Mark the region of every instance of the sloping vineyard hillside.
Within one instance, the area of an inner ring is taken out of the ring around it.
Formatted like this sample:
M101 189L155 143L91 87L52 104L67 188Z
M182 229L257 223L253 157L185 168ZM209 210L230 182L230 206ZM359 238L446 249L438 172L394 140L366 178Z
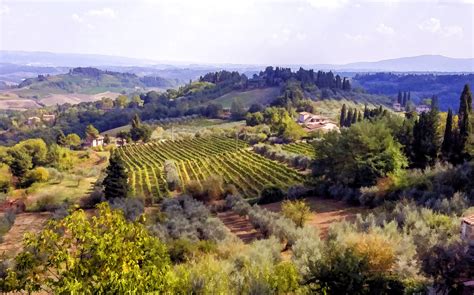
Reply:
M313 145L309 143L301 142L297 143L293 143L281 145L282 150L292 153L296 154L305 155L310 157L314 157L315 155L315 149Z
M125 163L129 172L129 182L135 195L148 196L158 199L164 198L170 194L167 183L164 165L166 160L174 160L181 184L180 189L184 191L186 183L192 180L201 183L211 175L216 175L222 177L225 183L233 184L245 198L256 198L266 186L275 186L285 189L303 181L303 176L294 170L274 161L269 160L246 149L248 145L243 141L222 137L210 137L208 138L196 138L188 140L156 142L140 145L131 145L119 148L118 151Z

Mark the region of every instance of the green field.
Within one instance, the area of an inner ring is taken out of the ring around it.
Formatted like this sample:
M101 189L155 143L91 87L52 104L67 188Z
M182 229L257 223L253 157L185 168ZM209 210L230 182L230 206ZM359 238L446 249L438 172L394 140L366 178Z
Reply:
M119 148L118 152L124 160L129 171L129 180L134 194L140 196L153 196L156 200L169 195L164 168L164 162L169 159L175 160L182 185L191 180L195 180L201 182L211 175L221 176L225 183L234 184L245 198L254 198L258 197L262 189L272 185L285 189L292 185L303 182L303 177L294 170L276 162L267 159L248 150L245 142L224 137L214 137L207 138L196 138L189 140L156 142L140 145L132 145Z
M272 88L257 89L241 92L237 91L233 91L222 96L212 101L212 103L220 104L225 108L230 108L233 101L236 99L240 100L245 107L249 107L255 103L259 103L265 105L271 102L280 95L280 89L277 87L270 87Z
M200 118L193 119L180 122L168 123L164 123L150 124L156 127L161 127L166 130L171 130L176 133L182 132L191 133L195 133L199 131L204 129L219 128L233 128L237 126L244 126L246 121L230 121L218 119ZM121 131L129 131L132 125L126 125L111 129L103 132L100 134L105 135L114 136Z
M300 143L296 143L286 144L279 145L282 149L283 150L291 153L305 155L314 158L315 154L315 150L313 145L309 143L301 142Z

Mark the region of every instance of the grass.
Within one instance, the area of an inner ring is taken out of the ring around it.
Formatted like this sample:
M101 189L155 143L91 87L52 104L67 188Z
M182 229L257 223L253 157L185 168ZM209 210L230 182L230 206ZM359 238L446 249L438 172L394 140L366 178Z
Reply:
M201 130L205 129L216 128L233 128L237 126L244 126L246 121L230 121L218 119L198 118L186 122L178 123L173 123L162 125L158 125L154 127L159 126L166 130L176 132L195 133ZM129 131L132 125L125 125L116 128L105 131L101 133L103 135L116 136L119 132L124 131Z
M234 99L239 99L246 108L255 103L259 103L265 105L271 102L280 95L280 89L277 87L270 87L272 88L256 89L242 92L238 91L233 91L222 96L210 102L220 104L225 108L230 108Z
M108 152L91 152L89 158L85 157L86 152L82 151L74 152L76 159L74 166L70 171L62 172L62 180L53 179L45 183L36 183L26 189L15 189L7 195L13 199L21 198L25 199L25 203L28 211L36 211L38 208L38 201L46 200L52 205L58 205L66 200L75 203L92 192L94 185L100 176L102 171L107 165L106 157L108 156Z

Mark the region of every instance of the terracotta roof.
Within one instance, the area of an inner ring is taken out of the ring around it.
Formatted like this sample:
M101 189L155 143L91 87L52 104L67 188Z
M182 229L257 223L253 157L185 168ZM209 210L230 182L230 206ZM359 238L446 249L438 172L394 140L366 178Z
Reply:
M465 217L461 220L464 220L462 221L468 224L473 225L474 225L474 215L472 215L470 216Z

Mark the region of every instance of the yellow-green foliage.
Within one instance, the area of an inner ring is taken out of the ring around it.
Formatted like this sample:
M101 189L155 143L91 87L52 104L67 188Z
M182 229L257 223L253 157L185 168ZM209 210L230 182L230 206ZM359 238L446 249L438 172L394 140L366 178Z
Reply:
M32 182L45 182L49 180L49 172L46 168L42 167L36 167L28 172L27 174L27 178Z
M22 289L32 291L44 290L49 293L122 293L127 294L145 293L153 291L160 293L172 290L174 279L165 245L148 233L142 222L128 222L120 211L111 210L108 204L103 203L98 206L99 211L97 216L89 218L83 210L76 211L59 221L51 221L39 235L28 235L25 240L25 250L16 257L17 268L16 272L10 271L7 280L7 289L14 290Z
M193 262L181 265L176 268L176 275L179 279L178 287L176 291L179 293L210 294L282 294L293 293L299 290L299 275L296 269L292 263L281 261L279 242L274 238L266 240L257 241L247 247L241 248L239 252L234 251L230 256L221 259L212 255L205 256Z
M304 201L300 200L292 201L287 200L282 203L282 214L287 218L288 218L294 222L297 226L302 227L309 218L311 212L310 208Z

